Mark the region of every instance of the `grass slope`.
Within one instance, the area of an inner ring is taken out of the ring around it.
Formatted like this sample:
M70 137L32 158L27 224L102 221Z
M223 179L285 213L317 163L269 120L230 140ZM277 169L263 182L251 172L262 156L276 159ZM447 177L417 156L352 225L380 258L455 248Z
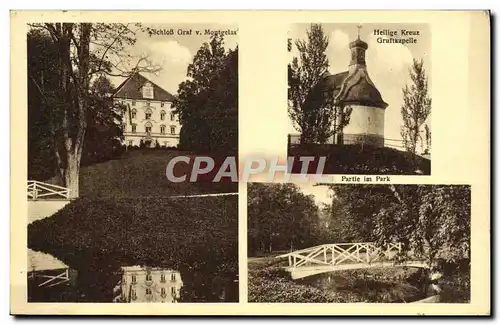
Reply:
M417 174L430 175L431 169L431 165L430 160L421 157L410 153L386 147L377 147L366 145L306 145L299 147L289 148L288 155L296 157L292 172L299 173L302 166L297 157L303 156L326 157L326 162L323 174L369 174L392 175L415 175ZM316 166L312 167L311 163L309 173L316 173ZM320 159L316 157L316 162Z
M220 183L214 183L208 180L202 180L195 183L187 182L173 183L166 178L166 168L169 161L176 156L183 155L194 156L187 152L156 149L136 149L127 152L119 159L113 160L80 168L80 197L165 197L179 195L237 192L237 183L224 182ZM175 172L178 177L191 171L191 167L184 163L178 163ZM48 181L53 183L54 179Z
M215 277L223 278L227 283L233 283L237 276L238 246L238 219L237 196L175 198L146 197L133 199L121 198L80 198L71 203L51 217L34 222L28 226L28 247L36 251L41 251L53 255L81 274L92 274L87 284L103 292L102 283L110 282L108 278L122 266L137 265L160 267L180 270L187 286L194 286L189 295L192 299L210 300L211 291L209 281ZM197 278L205 280L205 286L199 286ZM110 297L101 297L104 301Z

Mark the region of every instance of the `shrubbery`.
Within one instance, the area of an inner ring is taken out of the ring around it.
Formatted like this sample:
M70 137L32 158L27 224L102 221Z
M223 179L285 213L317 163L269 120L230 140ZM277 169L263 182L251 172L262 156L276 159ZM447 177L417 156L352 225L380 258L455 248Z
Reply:
M318 162L320 157L327 157L323 174L367 174L396 175L405 174L409 175L418 174L416 171L425 175L430 175L431 165L429 160L410 153L386 147L376 147L367 145L363 146L359 145L315 145L313 144L289 148L288 156L295 156L296 158L292 169L293 173L299 173L302 165L297 158L301 156L314 156ZM309 173L316 173L316 167L311 162Z

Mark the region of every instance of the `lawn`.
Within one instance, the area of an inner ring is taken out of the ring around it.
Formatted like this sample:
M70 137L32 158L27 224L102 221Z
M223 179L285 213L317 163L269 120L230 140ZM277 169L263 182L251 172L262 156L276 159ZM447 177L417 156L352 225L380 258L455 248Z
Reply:
M221 196L217 197L173 198L149 197L127 198L102 198L88 197L77 199L49 218L33 222L28 227L28 248L53 255L78 272L78 280L92 301L109 301L115 283L108 280L117 273L121 266L139 265L175 269L180 271L184 282L184 299L191 301L218 301L211 284L213 279L223 279L227 286L226 292L232 292L228 300L237 301L238 247L238 219L237 196Z
M299 173L302 166L298 159L302 156L311 156L316 157L315 162L319 161L319 157L327 157L323 174L368 174L391 175L430 175L431 169L431 164L430 160L424 158L407 152L385 147L377 147L366 145L309 145L289 148L288 155L295 157L295 163L292 169L292 173ZM311 163L309 173L316 173L316 167Z
M173 158L180 155L195 156L187 152L162 149L136 149L126 152L121 158L80 168L80 197L165 197L179 195L238 192L237 183L226 182L216 183L210 181L212 179L200 177L198 182L192 183L188 181L176 183L169 181L166 176L166 168L169 161ZM174 171L177 177L188 173L187 181L192 167L184 163L177 163ZM226 157L213 157L218 161ZM49 183L55 183L53 178Z

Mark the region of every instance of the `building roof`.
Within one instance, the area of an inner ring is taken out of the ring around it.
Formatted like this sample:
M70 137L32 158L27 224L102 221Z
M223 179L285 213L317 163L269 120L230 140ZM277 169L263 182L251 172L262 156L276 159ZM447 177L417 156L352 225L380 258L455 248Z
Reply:
M144 84L148 82L153 86L154 90L154 97L150 100L163 101L174 101L175 97L173 95L139 73L135 72L124 81L117 87L113 96L115 98L138 99L145 99L142 94L142 90L141 89Z
M378 90L365 74L355 72L351 77L348 70L332 75L326 72L323 77L309 93L304 104L311 109L319 109L325 105L329 96L337 97L342 90L339 100L346 104L355 104L385 108L389 105L384 102L380 93Z

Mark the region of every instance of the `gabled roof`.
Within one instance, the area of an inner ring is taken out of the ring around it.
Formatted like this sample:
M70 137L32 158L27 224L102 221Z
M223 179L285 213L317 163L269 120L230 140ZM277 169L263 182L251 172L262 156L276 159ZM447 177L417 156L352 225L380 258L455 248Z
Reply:
M142 94L142 87L145 83L150 82L154 89L154 97L150 100L163 101L174 101L175 97L173 95L139 73L135 72L124 81L117 87L113 96L115 98L138 99L145 99Z

